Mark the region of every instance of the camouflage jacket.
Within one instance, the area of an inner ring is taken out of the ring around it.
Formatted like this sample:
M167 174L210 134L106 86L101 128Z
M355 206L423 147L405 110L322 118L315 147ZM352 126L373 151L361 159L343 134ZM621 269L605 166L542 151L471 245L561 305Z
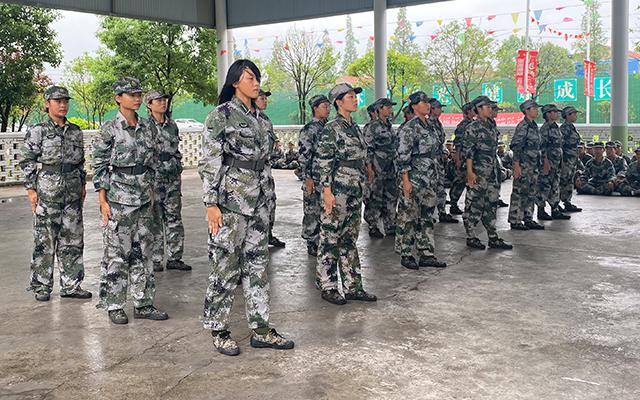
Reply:
M513 153L510 149L509 151L505 151L503 155L499 156L501 160L503 167L507 169L512 169L513 167Z
M368 128L368 133L365 137L367 144L367 153L369 162L371 162L376 172L381 172L389 174L394 174L394 160L396 155L398 144L397 136L390 122L386 123L379 119L371 122Z
M472 160L473 172L479 177L484 179L489 182L497 182L498 173L497 154L498 141L499 133L495 124L491 119L486 120L478 119L469 124L464 135L463 145L464 149L463 160Z
M319 172L317 168L317 159L316 161L317 146L320 135L326 123L326 120L324 120L313 118L313 120L307 123L300 131L299 136L298 150L299 154L298 159L303 178L310 177L317 183L319 180Z
M42 200L56 203L71 202L79 199L86 181L86 174L84 170L84 150L83 133L78 126L65 120L65 124L62 128L50 120L30 126L26 132L19 165L24 174L24 184L27 189L35 189ZM72 164L78 167L68 172L43 170L38 168L38 163L50 165Z
M141 206L151 201L153 197L153 190L155 186L155 169L158 164L157 139L158 133L154 125L136 115L137 121L136 126L130 126L123 115L119 111L115 118L104 123L99 130L93 141L93 158L92 163L94 171L93 182L96 190L106 189L108 201L131 206ZM147 166L146 172L137 175L119 171L118 167L132 167L135 166Z
M525 117L517 126L511 140L510 147L513 153L513 160L514 162L518 161L523 164L537 166L540 159L540 155L541 137L539 132L537 122L529 120Z
M443 126L439 119L434 117L429 117L427 121L431 127L431 128L436 135L437 141L438 139L438 144L437 155L442 155L444 151L444 146L446 139L446 134Z
M618 176L624 176L628 168L628 165L624 158L620 156L616 155L615 155L613 159L609 159L612 163L614 167L615 173Z
M463 142L465 133L467 128L474 120L464 117L457 126L454 133L453 143L455 151L460 155L460 159L463 160L464 156L463 155Z
M439 140L427 122L423 122L420 118L416 116L402 127L398 133L399 138L398 155L398 169L400 173L408 172L411 183L420 188L434 188L439 178L438 155L440 144Z
M297 160L298 156L298 152L294 150L287 150L285 153L285 161L288 163L290 163Z
M578 162L577 169L580 171L584 171L586 165L590 160L594 158L593 156L588 153L585 152L583 156L581 157L579 157Z
M272 195L271 170L268 165L269 157L274 142L267 121L260 117L260 112L252 113L235 95L230 101L218 106L209 113L206 119L202 142L202 157L199 162L198 169L203 185L203 201L206 206L219 206L240 214L250 216L254 215L257 208L263 204ZM264 169L258 171L254 170L224 165L223 161L224 157L245 161L265 163Z
M562 134L559 127L555 121L546 121L542 126L539 131L541 139L540 149L541 151L541 160L548 158L552 166L556 167L559 166L563 158L563 147Z
M165 122L161 123L157 122L153 117L149 117L149 125L154 125L158 133L156 140L159 154L158 155L159 162L156 168L156 180L172 180L183 171L181 160L182 156L179 150L179 142L180 140L178 128L174 121L165 116Z
M581 137L576 128L574 124L566 121L560 126L560 130L562 135L562 140L563 160L575 160L577 157L577 148L581 141Z
M367 146L359 126L354 121L350 123L340 113L325 125L318 142L317 158L320 180L323 186L332 188L333 193L344 193L354 196L362 196L365 183L365 166L367 159Z
M634 161L629 167L626 172L625 177L625 181L633 187L636 188L640 188L640 163Z
M600 161L599 161L594 157L586 164L585 169L580 179L584 183L589 183L595 186L598 186L606 183L615 178L615 171L613 165L610 160L605 157Z

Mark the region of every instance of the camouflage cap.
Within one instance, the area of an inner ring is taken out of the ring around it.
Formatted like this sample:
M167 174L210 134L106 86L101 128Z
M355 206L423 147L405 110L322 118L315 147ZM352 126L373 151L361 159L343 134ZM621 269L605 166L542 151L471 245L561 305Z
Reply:
M521 103L519 107L522 113L523 111L523 114L526 110L534 107L538 107L538 104L534 101L530 99L528 100L526 100L522 103Z
M498 103L493 103L492 105L492 109L496 111L503 111L503 108L501 107L499 107Z
M498 142L498 146L505 146L505 142L501 140L499 141Z
M413 105L418 103L421 102L425 102L429 103L430 98L428 97L424 91L419 91L412 93L409 97L409 105Z
M587 142L585 147L588 148L593 148L594 146L594 142L590 141L588 142Z
M59 86L49 86L44 92L44 99L45 101L53 99L71 99L71 98L67 89L63 87Z
M380 98L373 103L373 105L376 110L386 106L392 106L397 105L397 102L392 102L390 99L386 98Z
M579 143L577 147L580 148L584 148L585 146L585 141L584 143L583 141Z
M260 89L259 92L259 96L263 96L268 97L272 95L273 94L269 91L265 91L262 89Z
M329 99L324 95L315 95L309 99L309 105L313 108L318 106L322 103L325 102L329 103Z
M545 114L549 112L558 112L560 111L555 104L544 104L542 108L542 113Z
M353 90L357 95L362 92L362 87L353 87L347 83L340 83L335 86L330 90L328 98L329 98L331 104L334 104L337 98Z
M461 109L464 113L471 111L473 111L475 107L474 106L472 102L468 102L463 105Z
M477 96L472 102L474 108L480 107L481 106L488 105L493 107L494 104L497 105L497 103L486 96Z
M605 146L605 144L603 142L599 141L595 142L593 142L591 147L596 148L604 148Z
M447 106L445 105L444 105L437 99L433 98L429 100L429 104L430 103L432 109L439 108L441 109Z
M578 111L575 107L571 106L566 106L568 107L564 107L561 112L562 117L566 119L568 115L575 113L579 113L582 111Z
M374 113L376 111L375 104L376 103L371 103L373 104L368 105L366 109L368 113Z
M617 146L615 142L611 141L607 141L605 144L605 147L608 148L616 148Z
M445 142L445 144L453 144L453 140L451 139L447 139Z
M616 146L616 147L620 148L622 147L622 143L618 140L615 140L614 142Z
M135 78L129 77L124 77L117 80L111 85L116 95L119 95L125 93L133 94L134 93L141 93L142 89L139 80Z
M150 91L144 96L143 100L145 104L149 104L154 100L162 98L169 98L169 96L162 93L158 91Z

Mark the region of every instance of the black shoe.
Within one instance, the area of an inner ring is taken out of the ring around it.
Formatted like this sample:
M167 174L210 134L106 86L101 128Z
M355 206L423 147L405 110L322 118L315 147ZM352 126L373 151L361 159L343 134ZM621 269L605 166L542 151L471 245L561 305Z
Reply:
M134 319L139 319L160 320L168 320L168 314L155 308L154 306L144 306L146 307L134 308Z
M505 203L502 199L499 199L497 205L501 208L505 207L509 207L509 204Z
M186 264L181 260L171 260L169 261L168 261L166 266L167 270L174 269L184 271L189 271L193 269L190 265Z
M551 215L553 219L562 220L567 220L571 219L571 216L564 214L561 211L557 210L553 210Z
M71 293L62 293L61 292L60 297L65 298L86 299L88 299L92 297L92 293L79 287L73 292Z
M35 292L35 299L42 302L49 301L50 299L50 293L48 292L41 291L39 292Z
M418 263L419 267L426 267L445 268L447 267L447 263L437 260L436 256L421 256Z
M343 305L347 303L346 299L340 295L340 294L337 290L333 289L326 291L323 290L321 294L321 298L330 303L338 305Z
M500 249L510 250L514 247L509 243L505 242L502 238L497 238L499 239L495 239L489 240L488 245L489 248Z
M286 243L273 236L270 236L268 244L275 247L280 248L284 248L286 245Z
M567 212L581 212L582 210L583 209L576 206L569 202L565 202L564 205L564 211Z
M318 254L318 246L313 243L308 243L307 245L307 249L308 255L310 255L316 257Z
M523 223L512 223L511 225L510 223L511 230L517 230L526 231L530 229Z
M463 214L463 210L459 208L457 204L455 204L450 207L450 214L455 215L461 215Z
M565 210L562 206L558 205L556 206L556 210L561 211L559 212L564 213L565 211ZM553 209L552 210L553 212Z
M544 225L542 225L535 221L531 220L526 220L525 219L524 224L528 229L533 230L543 230L545 229Z
M108 311L108 314L110 319L112 323L121 325L129 323L128 322L128 318L124 310L122 309L118 309L116 310L112 310Z
M548 221L553 220L552 216L547 213L543 210L539 210L537 214L538 221L539 220Z
M402 256L401 259L401 265L408 269L414 270L418 270L419 268L414 257L412 256Z
M442 223L459 223L459 221L450 214L444 213L443 213L439 215L439 222Z
M251 337L250 341L250 345L255 348L271 348L281 350L286 350L294 348L294 342L291 340L285 338L281 335L277 333L275 329L271 328L266 334L259 334L254 331Z
M153 271L156 272L160 272L164 270L164 268L161 263L154 263L153 266Z
M369 236L372 238L380 239L384 237L384 236L380 230L376 227L370 227L369 230Z
M483 250L485 249L485 245L477 238L467 238L466 243L467 246L476 249Z
M358 291L354 293L346 293L345 296L346 300L352 300L370 302L376 302L378 298L374 295L367 292L363 290L364 291Z

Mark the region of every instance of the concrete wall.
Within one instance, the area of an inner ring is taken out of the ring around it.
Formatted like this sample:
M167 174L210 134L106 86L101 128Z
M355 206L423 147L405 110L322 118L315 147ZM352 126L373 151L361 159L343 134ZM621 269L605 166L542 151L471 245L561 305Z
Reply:
M15 184L22 182L22 172L18 166L20 155L20 149L23 143L24 133L0 133L0 185ZM185 168L195 168L201 156L201 131L184 129L180 133L181 138L180 149L183 155L183 164ZM591 140L595 135L599 135L599 140L607 140L610 134L610 126L604 125L578 125L578 129L585 140ZM297 148L298 134L301 126L294 125L275 126L276 133L285 148L289 141L293 142ZM85 131L85 138L86 170L91 173L92 148L91 143L96 131ZM640 146L640 125L634 125L630 127L629 147ZM501 133L510 137L514 130L515 126L499 126ZM447 126L445 128L449 137L452 135L455 127Z

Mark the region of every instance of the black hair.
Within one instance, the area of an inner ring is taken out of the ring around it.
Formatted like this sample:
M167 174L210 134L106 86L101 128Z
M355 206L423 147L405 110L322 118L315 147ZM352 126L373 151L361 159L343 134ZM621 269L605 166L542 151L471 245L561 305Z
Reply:
M333 104L335 108L336 111L338 111L338 106L336 101L338 100L342 100L348 92L346 92L336 97Z
M543 113L543 118L545 121L549 121L548 112L544 112L546 113Z
M249 69L256 77L257 81L261 81L261 73L257 66L251 61L247 59L238 59L230 66L226 76L226 79L219 96L218 103L219 105L230 101L234 94L236 89L233 85L239 81L245 69Z

